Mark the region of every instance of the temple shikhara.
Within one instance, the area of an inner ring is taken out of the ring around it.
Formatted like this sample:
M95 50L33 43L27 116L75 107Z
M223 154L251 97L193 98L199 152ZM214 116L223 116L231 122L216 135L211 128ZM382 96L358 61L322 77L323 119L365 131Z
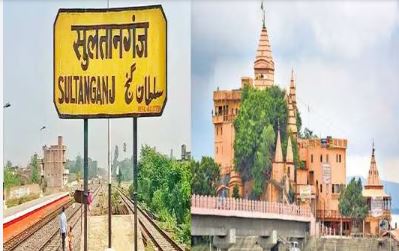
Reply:
M288 203L287 194L290 186L293 190L296 205L309 205L317 221L321 223L321 229L327 229L331 232L339 233L342 229L343 233L350 233L352 227L351 219L340 215L338 206L340 193L346 185L346 158L347 140L332 137L320 138L316 137L308 138L300 138L297 126L297 114L298 110L296 92L297 85L293 69L285 96L288 113L287 127L278 129L275 146L275 153L272 163L271 176L260 199L272 202L279 202ZM214 157L220 168L221 185L217 189L218 196L232 197L235 186L239 188L239 195L243 198L248 198L252 188L252 182L248 181L244 183L234 166L234 140L235 136L234 121L240 109L241 91L245 85L262 90L276 85L274 79L275 67L268 32L264 22L263 22L253 67L254 71L254 77L241 77L241 88L230 90L217 90L213 92L214 109L212 113L212 120L214 127ZM370 201L375 195L383 198L384 209L388 209L389 196L385 194L378 178L378 171L375 164L374 149L368 182L365 188L364 195ZM367 217L365 229L373 234L379 219L371 215ZM283 153L282 144L280 134L280 130L285 130L289 134L285 157ZM297 144L300 166L294 166L293 144Z
M367 199L367 203L369 211L369 215L365 219L365 226L364 233L372 235L378 235L381 231L384 223L384 219L391 220L391 214L390 210L391 206L391 197L384 192L384 187L380 179L378 170L375 158L375 149L373 144L371 160L367 181L364 187L363 192L363 196Z

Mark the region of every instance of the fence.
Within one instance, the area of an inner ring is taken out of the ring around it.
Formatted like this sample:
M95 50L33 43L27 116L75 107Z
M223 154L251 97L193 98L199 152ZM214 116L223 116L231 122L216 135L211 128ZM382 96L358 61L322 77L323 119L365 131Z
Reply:
M311 211L309 206L302 206L302 207L292 204L288 204L273 202L262 201L242 199L229 198L223 197L203 196L199 195L192 195L191 202L191 208L197 208L210 209L225 210L244 211L248 212L271 213L285 215L311 217Z

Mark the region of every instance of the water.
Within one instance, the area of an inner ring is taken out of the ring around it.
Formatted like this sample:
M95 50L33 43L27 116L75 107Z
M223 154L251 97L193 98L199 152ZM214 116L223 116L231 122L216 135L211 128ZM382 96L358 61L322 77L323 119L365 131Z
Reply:
M392 214L391 217L392 217L391 226L394 227L395 227L395 221L397 224L398 229L399 227L399 214Z

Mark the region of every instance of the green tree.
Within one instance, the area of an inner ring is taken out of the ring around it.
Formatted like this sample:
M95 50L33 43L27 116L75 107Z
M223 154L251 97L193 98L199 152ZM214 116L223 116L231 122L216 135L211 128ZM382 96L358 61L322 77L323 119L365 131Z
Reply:
M21 185L21 180L20 178L13 169L11 161L7 161L6 165L4 168L4 185L6 189L10 188L11 187Z
M39 162L38 155L36 153L31 157L31 161L29 165L31 169L31 182L39 184L40 183Z
M189 245L190 241L190 235L187 231L190 217L191 178L191 161L178 161L170 158L157 152L152 148L148 146L142 146L138 167L140 171L138 174L138 200L147 205L152 212L158 215L161 220L175 227L180 239ZM131 194L134 189L129 189Z
M191 162L191 172L192 176L191 189L193 194L204 195L216 195L216 191L220 176L219 173L219 165L215 162L213 158L204 156L199 163L193 160Z
M271 170L272 164L272 156L271 154L273 151L275 136L272 125L270 124L264 127L261 136L260 134L260 139L259 146L256 152L254 164L251 170L251 175L253 178L254 183L253 184L252 197L258 199L262 193L264 188L265 181L264 177L270 177Z
M232 197L237 199L240 198L239 189L238 185L236 184L233 188L233 190Z
M307 128L304 129L303 138L308 139L316 138L316 137L313 133L313 131Z
M122 180L122 173L119 167L117 174L118 186L120 187Z
M234 150L234 161L235 167L244 182L251 180L255 181L253 196L257 197L261 194L262 186L269 177L268 170L270 170L270 165L269 161L274 154L275 148L275 138L279 124L284 157L286 155L287 137L287 127L288 111L285 96L285 91L276 86L262 90L258 90L251 87L244 87L241 93L241 101L239 113L234 122L235 131ZM299 111L297 114L297 121L298 131L301 131L301 121ZM298 152L293 149L294 153L294 159L299 159ZM269 125L273 129L274 133L272 135ZM296 143L292 142L293 148L296 148Z
M12 162L8 160L6 163L5 169L6 168L11 169L12 167Z
M352 179L345 189L341 193L339 199L339 209L340 213L344 216L350 217L355 226L358 226L361 221L367 216L368 212L368 208L366 200L362 195L362 183L360 177L356 182L356 178L352 178Z
M116 178L118 180L119 176L118 178L118 171L117 173L118 168L117 168L120 164L119 160L118 162L119 154L119 149L118 145L115 145L114 151L113 158L111 165L111 170L112 176Z

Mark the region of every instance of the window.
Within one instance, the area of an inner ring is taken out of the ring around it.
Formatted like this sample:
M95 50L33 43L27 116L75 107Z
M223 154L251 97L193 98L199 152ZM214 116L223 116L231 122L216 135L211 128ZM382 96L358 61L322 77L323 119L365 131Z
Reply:
M309 174L309 184L312 185L314 184L314 171L310 171Z
M321 153L320 157L320 161L322 164L323 160L323 155Z
M339 154L339 161L341 164L341 154Z
M322 184L320 184L320 192L322 193L323 192L322 189Z
M334 189L335 191L334 187L335 189L335 184L333 184L332 187L332 192L334 195Z
M328 164L329 160L329 155L327 153L326 157L326 161Z
M221 129L220 133L222 136L223 132L222 128L223 130L223 128L221 126L220 130Z
M311 163L313 163L313 154L311 154Z

